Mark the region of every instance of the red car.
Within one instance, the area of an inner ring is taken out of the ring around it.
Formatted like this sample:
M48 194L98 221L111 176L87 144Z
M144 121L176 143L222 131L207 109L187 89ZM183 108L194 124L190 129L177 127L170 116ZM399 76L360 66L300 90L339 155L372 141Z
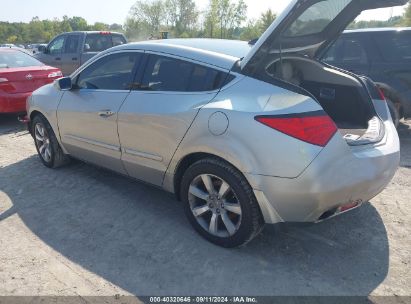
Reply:
M0 47L0 113L19 113L26 112L26 100L32 93L34 91L44 85L51 83L56 79L62 77L62 73L59 69L47 66L31 56L20 50L7 48L1 49Z

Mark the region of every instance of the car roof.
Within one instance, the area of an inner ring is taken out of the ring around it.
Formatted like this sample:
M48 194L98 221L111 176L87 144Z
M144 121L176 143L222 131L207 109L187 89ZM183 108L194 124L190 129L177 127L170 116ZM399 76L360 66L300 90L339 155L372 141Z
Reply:
M165 40L156 40L133 43L118 46L107 51L108 52L129 49L129 50L136 49L164 53L197 61L216 66L225 69L231 69L235 63L249 52L250 48L247 42L243 41L226 40L218 39L167 39Z
M118 32L108 31L71 31L73 32L68 32L62 33L59 35L70 34L99 34L104 33L120 35L125 35L123 34Z
M353 33L360 33L379 32L396 32L407 31L411 31L411 27L388 27L386 28L368 28L362 29L348 30L344 31L344 34Z

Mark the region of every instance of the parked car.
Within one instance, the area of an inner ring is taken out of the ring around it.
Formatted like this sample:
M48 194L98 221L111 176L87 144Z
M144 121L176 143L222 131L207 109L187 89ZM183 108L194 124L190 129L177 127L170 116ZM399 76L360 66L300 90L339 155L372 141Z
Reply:
M31 54L35 54L39 52L45 53L43 52L46 50L47 46L47 44L43 44L37 43L39 44L31 44L27 46L27 50L31 51L33 53Z
M0 113L20 113L26 111L26 98L35 90L42 86L50 83L63 75L60 70L52 67L46 66L26 53L17 49L0 49Z
M329 44L364 9L404 4L406 0L377 1L373 0L294 0L252 48L245 42L218 40L165 40L124 45L100 53L73 74L35 92L28 102L29 127L41 160L48 168L60 167L73 157L155 185L175 194L183 203L189 221L198 232L209 241L225 247L242 246L259 234L265 223L321 221L358 207L380 193L393 177L399 164L399 139L386 103L371 80L326 65L316 60L316 53Z
M38 51L35 55L36 58L46 64L61 69L64 75L69 75L87 61L100 52L115 46L126 44L127 40L123 34L111 32L72 32L59 35L52 40L46 47L39 47Z
M15 48L17 47L13 44L0 44L0 48Z
M322 57L323 61L331 65L362 75L366 75L373 79L381 89L387 99L394 122L398 126L401 118L411 118L411 28L378 28L376 29L366 29L345 31L337 41L326 51Z

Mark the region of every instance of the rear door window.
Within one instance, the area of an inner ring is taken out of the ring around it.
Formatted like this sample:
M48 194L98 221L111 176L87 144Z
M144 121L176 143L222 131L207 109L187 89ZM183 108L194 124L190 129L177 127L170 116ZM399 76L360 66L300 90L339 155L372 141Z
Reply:
M117 46L122 45L127 43L126 38L125 40L124 36L116 34L113 34L112 36L112 40L113 46Z
M366 49L365 49L361 40L356 38L344 37L336 41L328 50L322 58L322 61L332 65L346 65L355 64L366 65L369 61Z
M411 60L411 31L402 31L398 32L382 32L374 36L374 39L379 49L384 60L391 62L407 60Z
M228 78L228 74L224 72L183 60L173 58L164 56L154 55L150 55L142 83L142 89L150 91L161 91L184 92L199 92L210 91L218 89L226 83Z
M103 34L97 33L99 34L88 34L86 38L85 45L85 51L88 52L99 52L103 51L112 47L112 44L111 35L107 34Z
M368 62L368 57L366 51L359 40L355 39L344 39L343 47L341 57L341 63L350 64L367 64Z
M79 35L68 35L66 40L65 47L65 53L68 54L74 54L78 52L80 37Z

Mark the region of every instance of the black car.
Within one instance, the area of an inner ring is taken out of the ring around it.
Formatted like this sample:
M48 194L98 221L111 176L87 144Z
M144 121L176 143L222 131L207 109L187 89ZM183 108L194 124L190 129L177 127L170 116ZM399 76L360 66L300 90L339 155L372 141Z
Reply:
M344 32L329 49L324 52L322 56L322 61L326 63L360 75L365 75L369 77L378 84L387 99L393 119L397 126L401 118L411 118L411 28L379 28L377 29L349 30Z

